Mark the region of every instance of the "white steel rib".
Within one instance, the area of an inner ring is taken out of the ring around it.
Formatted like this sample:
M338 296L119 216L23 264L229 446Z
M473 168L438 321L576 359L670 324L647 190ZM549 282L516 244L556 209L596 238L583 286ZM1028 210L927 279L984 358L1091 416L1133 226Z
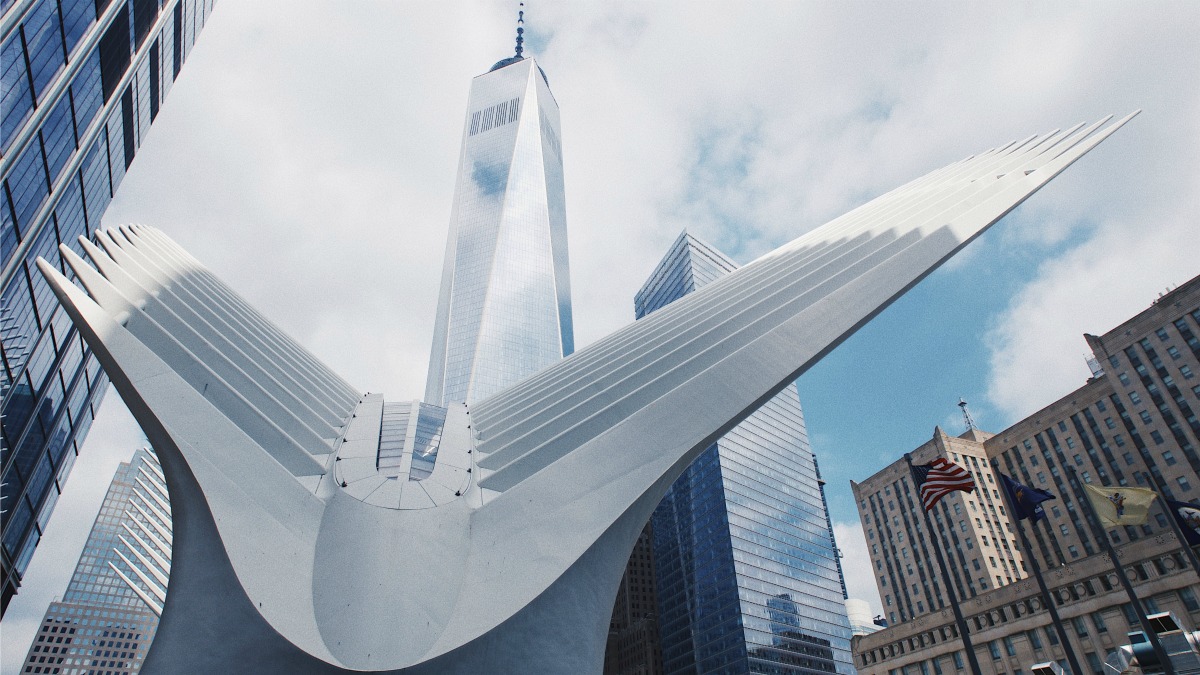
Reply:
M60 253L86 294L53 265L39 259L40 268L158 452L171 500L173 566L159 632L143 672L202 673L236 667L253 672L600 672L612 598L636 536L669 485L697 455L954 253L1125 123L1133 114L1104 128L1107 119L1006 144L947 166L873 200L484 401L441 409L433 470L410 475L421 405L361 394L272 324L163 233L140 225L109 229L83 245L91 265L64 246ZM391 432L388 467L378 468L386 429L399 419L410 426Z

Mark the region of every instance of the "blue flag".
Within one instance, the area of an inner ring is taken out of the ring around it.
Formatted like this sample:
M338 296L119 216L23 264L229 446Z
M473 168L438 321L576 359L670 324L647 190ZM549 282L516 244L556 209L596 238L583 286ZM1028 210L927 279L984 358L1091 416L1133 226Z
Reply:
M1200 546L1200 505L1172 500L1166 500L1169 508L1189 546Z
M1013 516L1017 519L1030 519L1035 522L1039 519L1047 517L1041 503L1048 500L1057 499L1055 495L1049 492L1020 484L1005 474L997 472L1009 501Z

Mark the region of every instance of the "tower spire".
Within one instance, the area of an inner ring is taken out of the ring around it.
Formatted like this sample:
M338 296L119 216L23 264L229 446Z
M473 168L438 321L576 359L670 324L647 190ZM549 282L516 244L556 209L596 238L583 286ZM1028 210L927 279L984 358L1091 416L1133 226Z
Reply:
M524 37L523 36L524 30L523 26L524 22L523 15L524 13L522 8L518 13L516 45L515 52L515 57L519 59L522 58ZM522 1L518 6L523 8L524 4Z
M961 397L958 405L962 410L963 418L968 432L976 428L975 424L967 406L967 402Z

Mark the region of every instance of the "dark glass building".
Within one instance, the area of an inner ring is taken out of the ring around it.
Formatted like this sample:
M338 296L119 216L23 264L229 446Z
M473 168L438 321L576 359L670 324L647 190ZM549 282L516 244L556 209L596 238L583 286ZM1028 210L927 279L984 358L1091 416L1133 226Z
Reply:
M78 236L92 236L168 93L213 5L211 0L0 0L0 88L2 92L0 146L3 193L0 203L0 409L2 415L0 559L0 615L16 593L108 382L33 264L40 255L71 277L56 247L63 242L83 255Z
M795 385L789 386L705 451L672 486L652 517L654 561L663 669L667 674L742 673L804 674L854 672L850 650L851 632L844 603L845 587L817 462L810 447ZM732 271L738 266L720 252L685 232L675 243L635 298L638 319Z

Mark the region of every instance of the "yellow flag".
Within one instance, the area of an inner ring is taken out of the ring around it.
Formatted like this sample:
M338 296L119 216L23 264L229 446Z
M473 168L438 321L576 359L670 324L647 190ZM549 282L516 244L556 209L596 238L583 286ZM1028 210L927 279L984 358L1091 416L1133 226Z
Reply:
M1140 525L1147 521L1149 507L1157 495L1154 491L1144 488L1114 487L1098 487L1085 483L1087 495L1095 512L1106 527L1121 525Z

